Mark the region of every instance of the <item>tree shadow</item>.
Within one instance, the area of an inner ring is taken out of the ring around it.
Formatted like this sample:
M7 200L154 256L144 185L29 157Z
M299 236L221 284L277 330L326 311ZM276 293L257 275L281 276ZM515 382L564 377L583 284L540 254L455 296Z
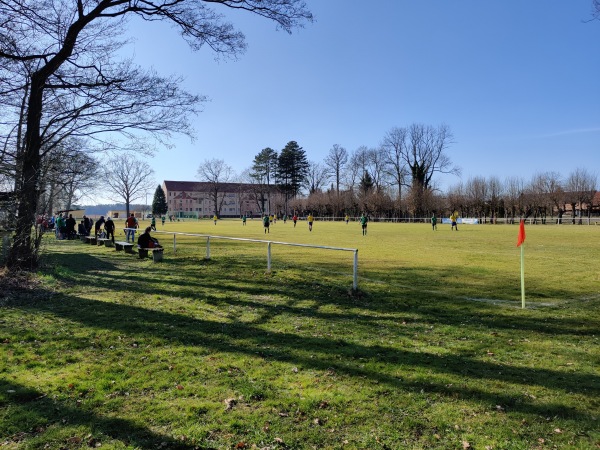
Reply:
M592 420L588 412L557 403L534 403L524 399L516 399L507 394L469 387L447 387L447 379L439 380L437 375L449 375L474 381L483 380L526 386L536 386L566 393L574 393L593 397L600 395L600 377L590 374L513 366L460 355L438 355L383 346L370 346L333 338L300 336L296 334L266 330L253 324L241 323L225 324L221 321L200 319L184 315L123 304L108 303L71 296L63 296L52 305L36 302L27 303L20 306L24 310L52 314L90 328L100 328L131 335L141 340L148 336L175 341L187 346L204 347L216 352L245 354L251 357L288 363L301 367L340 374L386 385L393 390L434 392L453 398L457 396L489 405L508 405L514 411L537 415L541 414L580 420ZM431 371L431 378L426 382L403 380L384 372L362 367L363 360L380 362L399 368L412 367ZM268 348L257 353L257 348Z
M111 438L122 442L135 448L165 448L177 450L189 450L198 449L198 446L176 440L169 436L158 434L129 420L105 417L86 410L82 408L75 408L63 402L51 399L45 393L20 384L0 378L0 404L11 404L11 414L3 419L7 421L4 425L14 422L14 427L20 427L25 419L30 423L32 419L39 424L55 424L81 426L86 426ZM103 443L89 438L88 447L95 447ZM32 431L32 434L43 432L43 428L38 431Z

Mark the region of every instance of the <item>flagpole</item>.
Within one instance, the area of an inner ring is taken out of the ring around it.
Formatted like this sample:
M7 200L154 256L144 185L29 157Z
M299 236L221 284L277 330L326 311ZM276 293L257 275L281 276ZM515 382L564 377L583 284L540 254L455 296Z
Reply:
M522 309L526 308L525 307L525 293L524 272L524 245L520 245L521 253L521 289L522 305Z

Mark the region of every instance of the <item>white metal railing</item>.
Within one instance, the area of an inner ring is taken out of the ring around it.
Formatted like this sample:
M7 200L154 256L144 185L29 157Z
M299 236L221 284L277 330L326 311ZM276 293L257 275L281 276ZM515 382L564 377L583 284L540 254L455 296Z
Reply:
M353 289L358 290L358 249L316 245L264 240L232 237L189 233L161 231L152 231L156 234L173 234L173 252L177 253L177 236L186 236L206 238L206 259L210 259L210 240L215 239L259 243L263 243L267 244L267 270L271 272L271 248L273 244L287 246L311 248L341 251L348 251L354 253L353 264ZM134 229L124 228L125 231Z

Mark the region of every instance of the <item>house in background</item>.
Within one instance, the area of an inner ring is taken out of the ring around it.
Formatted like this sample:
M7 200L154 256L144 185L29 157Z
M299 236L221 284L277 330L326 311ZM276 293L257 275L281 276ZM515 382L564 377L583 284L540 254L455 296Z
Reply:
M107 212L107 217L111 217L113 219L125 219L127 216L126 210L111 210ZM142 219L143 217L143 212L139 211L130 211L130 215L132 212L137 219Z
M279 193L273 185L269 187L242 183L220 183L215 190L214 183L204 182L176 181L165 180L162 185L168 208L168 214L180 218L193 218L212 217L215 213L220 217L239 217L245 214L249 217L258 217L264 211L268 213L280 211L284 203L283 195ZM215 191L217 191L217 207L215 212ZM270 191L270 201L271 207L269 212L268 191Z

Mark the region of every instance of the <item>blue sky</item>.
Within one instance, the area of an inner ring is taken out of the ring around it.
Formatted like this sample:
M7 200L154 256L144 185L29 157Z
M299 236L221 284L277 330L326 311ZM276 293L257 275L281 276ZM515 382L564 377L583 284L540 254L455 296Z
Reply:
M186 138L175 138L171 149L161 148L152 161L157 180L196 180L197 167L206 159L220 158L239 172L251 166L254 155L267 146L279 151L290 141L296 140L311 160L321 162L335 143L351 151L362 145L376 147L390 128L416 123L449 125L455 137L448 153L453 163L462 168L462 181L474 176L523 177L528 181L535 172L556 171L565 176L580 166L595 174L600 174L600 22L591 20L591 0L370 0L306 0L317 21L289 35L276 29L274 23L243 13L231 14L232 23L246 35L248 50L236 61L217 61L208 48L193 53L173 28L157 23L132 23L130 29L136 40L128 50L138 64L156 69L159 73L184 75L186 89L209 97L202 113L193 119L197 134L195 143ZM441 189L458 182L459 177L437 177Z

